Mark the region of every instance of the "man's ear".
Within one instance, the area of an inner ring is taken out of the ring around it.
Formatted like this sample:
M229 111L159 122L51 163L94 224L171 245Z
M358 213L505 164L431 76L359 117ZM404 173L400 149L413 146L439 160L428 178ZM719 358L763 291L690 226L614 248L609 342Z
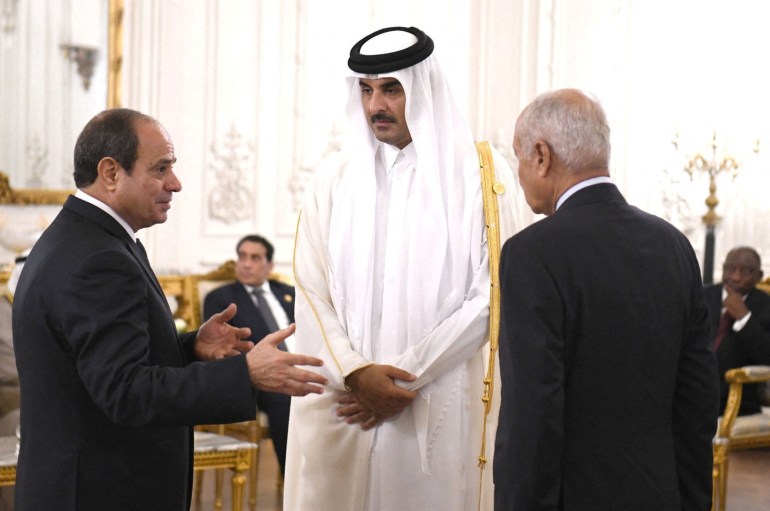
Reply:
M551 164L551 155L550 148L544 140L537 140L535 143L535 149L537 161L537 171L539 176L544 177L548 174Z
M97 166L97 180L101 182L106 189L113 192L117 185L118 171L120 167L117 161L110 157L104 157L99 162Z

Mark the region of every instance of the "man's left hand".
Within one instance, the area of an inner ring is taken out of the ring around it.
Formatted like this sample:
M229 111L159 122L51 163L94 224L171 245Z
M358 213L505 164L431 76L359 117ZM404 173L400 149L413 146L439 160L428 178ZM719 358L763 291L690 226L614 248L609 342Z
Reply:
M360 424L361 429L366 431L381 423L383 420L378 418L367 408L350 392L346 392L338 398L337 416L343 418L347 424Z
M251 334L250 328L237 328L227 323L236 315L237 306L232 303L221 312L213 315L199 329L195 343L195 355L200 360L211 360L220 359L229 356L247 352L254 346L253 342L246 340Z

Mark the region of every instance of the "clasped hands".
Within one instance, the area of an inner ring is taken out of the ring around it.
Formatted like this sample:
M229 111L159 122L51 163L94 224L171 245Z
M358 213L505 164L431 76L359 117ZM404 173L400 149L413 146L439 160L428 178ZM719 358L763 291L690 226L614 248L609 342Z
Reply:
M327 379L317 373L299 368L294 366L323 366L323 361L317 358L286 352L278 349L279 344L295 332L295 324L268 335L255 345L252 341L243 340L251 335L250 329L234 327L228 323L236 314L237 306L231 303L223 312L215 314L200 327L195 343L195 356L201 360L214 360L229 356L245 353L250 378L253 385L263 391L282 393L295 396L302 396L312 393L323 393L323 385L327 384Z
M345 381L351 391L342 395L338 401L337 415L344 418L348 424L359 424L363 430L367 430L398 414L411 404L417 395L415 391L408 390L396 385L395 380L410 382L415 380L416 376L399 368L388 365L373 364L359 369L348 375Z

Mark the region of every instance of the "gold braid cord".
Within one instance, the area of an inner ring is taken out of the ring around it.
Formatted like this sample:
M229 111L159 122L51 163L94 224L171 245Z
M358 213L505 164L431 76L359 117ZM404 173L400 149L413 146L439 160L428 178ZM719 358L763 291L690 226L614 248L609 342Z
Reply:
M481 502L481 483L486 462L486 433L488 416L491 410L495 375L495 360L498 348L500 308L499 263L501 247L499 226L498 222L499 214L497 194L503 192L502 184L495 181L494 163L490 147L488 142L476 142L479 157L484 213L487 232L490 281L489 340L489 357L487 373L484 379L484 389L482 400L484 407L484 414L479 462L480 474L479 503Z

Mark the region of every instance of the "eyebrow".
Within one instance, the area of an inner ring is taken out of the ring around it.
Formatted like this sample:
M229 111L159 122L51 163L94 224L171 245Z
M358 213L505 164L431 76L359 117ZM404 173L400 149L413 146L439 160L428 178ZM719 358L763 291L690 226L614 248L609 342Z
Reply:
M176 163L177 162L177 158L175 157L173 158L162 158L154 162L151 166L152 167L156 167L164 165L172 164L172 165Z
M401 83L396 78L391 80L377 84L376 87L380 89L386 88L394 86L402 87ZM363 79L359 79L359 86L364 87L374 88L376 86L373 84L368 82Z

